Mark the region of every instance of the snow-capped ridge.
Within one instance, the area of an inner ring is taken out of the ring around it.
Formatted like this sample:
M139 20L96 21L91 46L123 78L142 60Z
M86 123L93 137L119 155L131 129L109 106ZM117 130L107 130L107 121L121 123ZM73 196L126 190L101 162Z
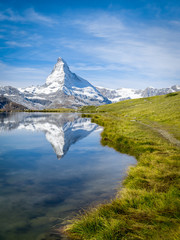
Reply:
M103 96L108 98L112 103L118 102L123 100L141 98L154 96L159 95L169 94L168 93L180 91L180 86L178 85L174 85L174 86L167 88L163 88L159 89L152 87L148 87L145 89L144 90L138 89L124 88L112 89L100 87L96 87Z

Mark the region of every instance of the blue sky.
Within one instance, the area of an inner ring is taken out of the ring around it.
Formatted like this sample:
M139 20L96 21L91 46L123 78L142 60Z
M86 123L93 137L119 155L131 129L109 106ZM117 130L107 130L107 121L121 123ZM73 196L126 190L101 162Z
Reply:
M99 1L91 0L72 0L60 1L33 0L29 1L15 0L0 0L0 85L11 85L17 87L24 87L32 85L39 85L43 84L50 73L59 56L66 60L71 70L91 83L96 86L102 86L112 88L128 87L133 88L144 88L148 86L158 87L156 88L167 87L180 83L180 0L114 0L110 1L106 0Z

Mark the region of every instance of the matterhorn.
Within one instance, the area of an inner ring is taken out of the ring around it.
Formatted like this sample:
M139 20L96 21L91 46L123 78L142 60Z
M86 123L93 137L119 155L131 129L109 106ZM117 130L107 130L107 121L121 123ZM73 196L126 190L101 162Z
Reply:
M12 101L23 105L28 108L33 109L40 109L59 108L63 107L70 108L77 108L81 106L90 105L98 105L110 103L110 101L105 97L91 84L86 80L71 72L67 64L63 59L59 57L51 73L47 78L45 84L40 86L33 86L25 88L16 88L9 86L3 87L0 89L0 93Z

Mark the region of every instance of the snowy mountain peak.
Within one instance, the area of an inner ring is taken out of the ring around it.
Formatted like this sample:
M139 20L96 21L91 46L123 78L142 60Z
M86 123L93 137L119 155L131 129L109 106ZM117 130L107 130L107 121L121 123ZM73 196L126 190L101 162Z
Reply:
M59 57L58 56L57 62L65 62L63 58Z
M110 101L105 97L91 84L86 80L71 72L67 64L63 58L59 57L52 71L46 80L45 84L38 86L34 86L23 88L4 87L0 88L0 94L3 95L12 101L16 103L21 104L28 108L33 109L58 108L65 107L72 108L76 108L80 106L91 105L100 105L110 103Z
M59 62L67 65L66 61L62 58L60 57L58 57L57 62L58 64Z
M64 59L60 57L57 59L57 62L54 67L57 71L61 70L59 71L63 70L63 71L68 73L70 70L68 65Z
M62 86L64 82L65 73L68 73L70 71L68 66L66 62L60 57L57 60L57 62L54 67L51 73L47 78L46 80L46 84L49 85L53 83L55 83L55 82L60 84L60 86Z

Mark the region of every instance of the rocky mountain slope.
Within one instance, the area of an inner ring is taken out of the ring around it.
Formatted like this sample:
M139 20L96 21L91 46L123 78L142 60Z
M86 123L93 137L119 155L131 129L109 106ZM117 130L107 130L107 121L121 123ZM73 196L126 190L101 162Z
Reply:
M18 104L14 102L13 102L7 98L3 96L0 96L0 111L10 112L11 111L22 111L26 109L28 109L22 105Z

